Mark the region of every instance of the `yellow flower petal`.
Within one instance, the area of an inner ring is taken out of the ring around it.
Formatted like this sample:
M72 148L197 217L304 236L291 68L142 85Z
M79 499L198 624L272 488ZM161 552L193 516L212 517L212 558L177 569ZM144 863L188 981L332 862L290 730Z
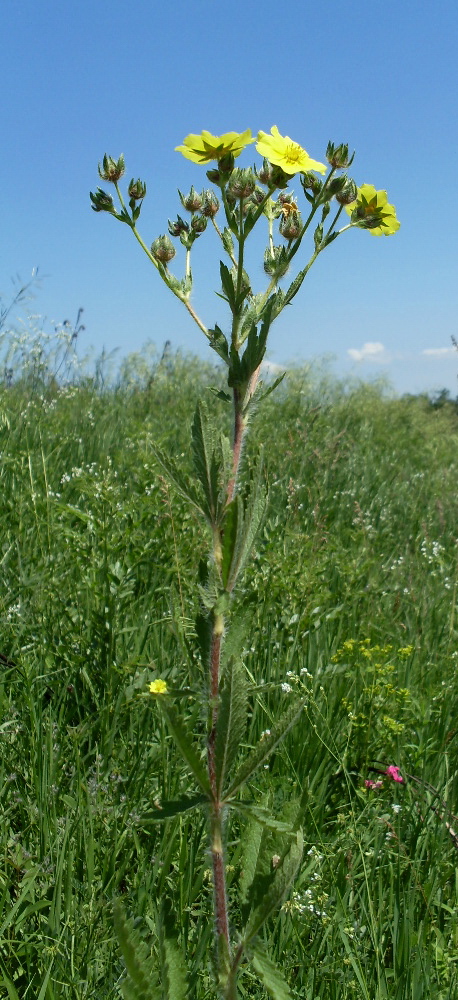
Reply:
M162 695L168 693L168 687L166 682L162 679L158 679L150 683L149 688L149 693L156 695Z
M356 214L353 219L353 225L368 229L376 236L394 234L400 227L400 223L396 216L396 208L388 202L387 192L383 190L377 190L373 185L364 184L358 189L358 195L356 200L344 208L351 218L356 211Z
M270 135L262 131L258 132L256 149L258 153L267 159L273 164L282 168L286 174L294 175L299 172L305 172L314 171L322 174L326 172L326 165L312 159L302 147L288 136L282 137L277 126L272 126Z
M204 129L200 135L190 134L184 139L182 145L174 148L184 156L194 162L202 164L221 159L225 156L231 154L235 157L239 156L245 147L253 141L251 131L249 129L242 133L230 132L217 137Z

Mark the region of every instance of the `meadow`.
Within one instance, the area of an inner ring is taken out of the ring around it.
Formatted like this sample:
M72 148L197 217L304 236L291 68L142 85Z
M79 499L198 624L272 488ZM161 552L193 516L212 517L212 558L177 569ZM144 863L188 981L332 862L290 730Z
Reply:
M190 727L202 731L201 677L196 667L196 564L209 547L200 525L154 461L152 446L159 444L187 468L190 464L189 431L196 399L204 393L225 421L224 403L206 389L221 383L220 371L194 358L166 352L154 360L138 356L126 361L116 384L105 383L101 373L67 382L41 377L9 378L0 390L1 493L0 684L0 996L15 1000L116 1000L124 966L113 925L113 901L120 897L148 952L160 946L152 933L159 909L166 921L173 912L181 941L191 961L189 1000L213 999L211 873L204 818L195 810L156 824L151 807L177 797L190 780L147 687L158 676L182 689ZM296 999L318 1000L454 1000L458 994L458 779L458 626L456 604L458 411L450 401L436 407L425 397L396 398L380 385L338 383L321 370L307 367L290 372L253 421L245 458L262 442L270 497L268 513L236 599L251 638L243 659L250 687L249 745L253 745L298 691L307 693L306 712L250 786L250 797L273 811L279 822L289 818L293 799L303 802L304 857L295 886L265 933ZM233 815L228 828L229 885L242 900L252 856L277 858L279 832ZM240 997L262 1000L266 995L248 966L239 982Z

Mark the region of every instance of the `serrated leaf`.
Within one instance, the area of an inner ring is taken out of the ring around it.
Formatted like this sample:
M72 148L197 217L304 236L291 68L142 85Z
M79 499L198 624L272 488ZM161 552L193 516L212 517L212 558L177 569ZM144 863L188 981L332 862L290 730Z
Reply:
M256 804L245 801L232 803L232 808L241 813L252 817L255 822L260 825L275 832L284 833L293 836L295 831L290 823L275 819L268 810Z
M116 901L113 911L115 930L126 967L127 976L120 984L120 990L125 1000L162 1000L162 994L158 982L158 970L138 932L134 928L132 920L127 920L120 902Z
M239 883L240 899L242 905L247 902L249 890L253 882L255 876L259 858L263 834L262 826L251 817L250 820L243 834L242 842L243 846L240 860L241 872Z
M227 588L235 555L238 545L238 535L243 525L243 503L239 494L236 494L233 500L226 506L222 528L222 559L221 570L223 586Z
M220 271L221 281L224 293L232 312L235 312L236 302L236 291L234 285L234 281L231 272L224 262L220 261Z
M157 700L166 718L169 729L182 756L192 773L196 782L203 792L207 799L211 798L210 783L205 767L198 755L195 749L191 738L184 725L179 719L175 711L172 706L166 703L164 699L158 698Z
M273 911L277 909L283 903L296 875L302 858L303 848L303 838L301 830L297 830L290 848L281 861L278 868L273 873L269 888L265 891L262 901L250 915L243 937L245 946L255 938L263 925Z
M272 727L269 734L263 737L247 756L238 769L235 776L224 794L224 799L229 800L234 794L270 756L283 739L286 734L292 727L299 717L305 704L305 698L298 703L293 703Z
M160 448L153 445L152 450L154 457L165 473L167 477L181 496L189 501L200 513L205 515L203 497L198 493L186 474L179 468L175 461Z
M242 500L238 493L226 508L222 528L222 550L223 554L222 567L223 584L230 593L232 591L250 553L255 538L264 517L267 506L267 492L262 481L262 461L259 461L249 487L248 495Z
M222 234L222 240L223 246L227 254L232 258L234 251L234 245L232 235L230 230L226 227L225 227Z
M272 1000L291 1000L291 993L282 973L277 967L267 952L264 946L261 942L256 942L252 949L252 954L251 963Z
M258 403L262 401L273 392L282 381L286 377L286 371L279 376L274 380L274 382L258 395L257 393L256 398Z
M217 796L220 798L226 777L229 773L239 751L240 744L245 734L248 702L246 675L244 668L240 661L234 657L230 657L226 665L222 676L221 697L219 706L216 730L215 751L216 780L217 784Z
M162 982L165 992L166 1000L184 1000L187 994L187 981L185 960L181 950L175 938L168 936L163 940L163 949L165 961L162 971Z
M212 526L216 524L219 503L220 481L222 470L222 463L215 453L215 440L206 409L200 400L196 407L192 428L192 449L196 474L202 486L206 501L205 512Z
M138 824L140 826L148 825L152 823L162 822L172 817L194 809L205 804L209 800L204 796L201 795L192 797L184 796L178 800L172 800L163 802L160 807L150 810L142 815Z
M229 361L229 348L227 339L217 324L216 323L214 328L208 330L209 339L209 343L212 348L228 365Z

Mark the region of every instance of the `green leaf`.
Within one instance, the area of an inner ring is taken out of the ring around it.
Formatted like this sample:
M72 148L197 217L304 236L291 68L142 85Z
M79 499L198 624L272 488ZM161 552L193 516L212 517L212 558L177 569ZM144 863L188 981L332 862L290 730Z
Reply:
M227 588L231 575L231 571L238 545L238 535L239 531L243 525L243 503L238 493L234 498L226 507L222 528L222 560L221 569L223 585Z
M224 794L224 799L229 800L234 794L269 757L298 719L305 704L305 698L298 703L293 703L272 727L270 733L264 737L259 742L251 751L242 763Z
M162 971L162 982L165 993L166 1000L184 1000L187 994L187 987L186 966L182 952L175 938L171 936L166 936L163 942L163 949L165 961Z
M246 828L243 833L242 844L242 851L240 860L241 872L239 883L240 899L242 905L247 902L249 890L253 882L256 873L260 852L263 834L262 826L250 815L250 820Z
M127 976L120 984L120 989L124 1000L162 1000L162 994L159 984L158 970L148 951L146 944L141 939L138 931L134 930L133 921L126 919L123 909L118 900L114 907L114 922L116 934L126 967Z
M217 324L216 323L214 328L208 330L209 338L209 343L211 347L228 365L229 361L229 348L227 339Z
M150 810L142 815L139 821L138 825L142 827L151 823L162 822L172 817L194 809L207 803L208 799L201 795L197 796L191 797L184 796L178 800L172 800L161 803L160 807Z
M227 254L232 257L234 253L234 244L231 232L226 226L222 233L222 240L223 246Z
M166 718L171 733L175 741L177 747L192 773L198 785L206 797L210 800L211 794L209 779L205 767L198 755L195 749L192 741L183 724L178 718L174 708L166 702L164 698L158 698L157 701L161 708Z
M220 484L222 469L222 461L216 457L214 435L205 406L199 401L196 407L192 428L192 446L195 471L203 489L206 500L205 512L212 526L216 524L220 497Z
M262 478L262 461L259 460L248 488L248 493L243 500L238 493L225 510L224 519L222 523L222 573L223 583L228 591L232 591L250 553L255 538L264 517L267 506L267 493Z
M164 450L156 446L152 446L152 450L154 457L165 473L167 477L180 495L189 501L201 514L205 514L203 498L196 490L189 478L178 466L172 458L166 454Z
M301 830L297 830L293 842L277 868L273 873L269 888L265 892L261 902L250 915L243 937L245 946L254 939L267 919L283 902L296 876L302 858L303 848L303 838Z
M252 948L252 956L251 963L272 1000L291 1000L291 994L287 983L282 974L270 957L267 952L264 945L259 941Z
M247 801L232 803L232 807L238 812L250 816L259 825L276 832L288 834L293 837L295 830L290 823L278 820L273 817L269 810L258 805Z
M246 674L242 663L234 657L230 657L226 665L222 676L221 699L219 707L216 731L215 752L216 778L218 799L221 795L225 780L230 771L239 751L241 742L245 734L248 702Z
M234 312L236 307L236 290L234 286L234 281L231 272L224 262L220 261L220 271L221 281L225 297L229 305L232 312Z

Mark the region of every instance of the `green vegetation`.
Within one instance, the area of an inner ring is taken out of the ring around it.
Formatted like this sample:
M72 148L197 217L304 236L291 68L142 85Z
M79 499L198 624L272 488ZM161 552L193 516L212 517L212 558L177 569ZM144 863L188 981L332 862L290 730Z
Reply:
M195 808L157 824L159 805L181 798L188 776L148 684L163 677L171 689L180 688L190 730L205 732L203 682L194 630L196 555L209 549L200 524L155 463L151 445L167 447L185 469L190 468L189 432L195 403L209 385L220 385L219 371L196 360L167 354L160 361L128 360L115 389L88 378L61 387L39 369L0 390L1 507L0 648L1 659L0 778L0 996L13 1000L111 1000L123 996L150 996L143 969L158 950L178 983L181 975L176 939L191 960L189 1000L213 999L211 871L204 818ZM248 622L252 645L243 654L250 710L247 746L254 746L299 690L307 696L306 714L251 783L248 795L271 820L264 826L235 812L228 821L229 892L245 906L258 857L264 858L266 882L279 860L294 798L302 801L305 850L295 886L265 934L270 952L299 1000L454 1000L458 991L457 847L458 714L456 588L456 501L458 414L450 402L434 407L425 398L394 399L373 385L346 387L310 370L297 370L267 399L252 426L244 460L248 467L259 442L265 443L265 472L271 490L268 515L237 596L239 614ZM241 972L239 995L259 1000L283 988L259 943L252 963ZM225 403L207 392L208 401L225 421ZM404 781L380 775L396 764Z

